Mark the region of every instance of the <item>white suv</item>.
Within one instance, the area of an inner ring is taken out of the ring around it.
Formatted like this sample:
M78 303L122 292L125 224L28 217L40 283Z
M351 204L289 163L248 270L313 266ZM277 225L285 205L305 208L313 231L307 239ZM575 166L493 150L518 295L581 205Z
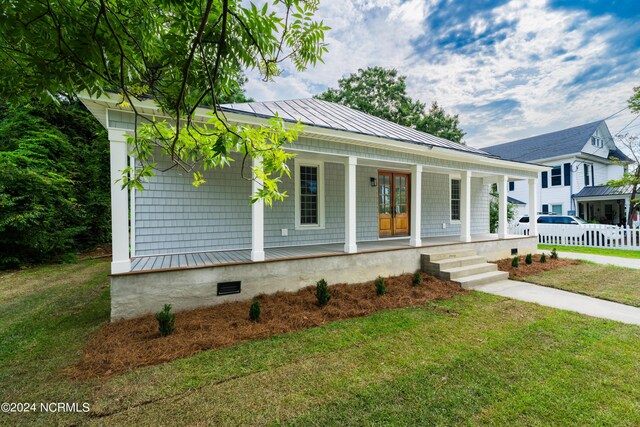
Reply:
M569 215L540 214L537 217L539 241L543 243L547 243L548 237L562 236L574 240L576 244L585 243L603 245L607 244L607 241L620 236L621 228L613 225L590 224L578 217ZM529 235L529 217L525 216L520 219L516 225L516 229L521 231L525 235Z

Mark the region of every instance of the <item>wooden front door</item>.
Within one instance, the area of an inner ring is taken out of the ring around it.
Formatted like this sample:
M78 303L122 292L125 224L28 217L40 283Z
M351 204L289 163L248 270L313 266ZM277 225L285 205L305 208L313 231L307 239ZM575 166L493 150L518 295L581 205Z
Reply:
M410 205L409 179L410 175L405 173L385 172L379 172L378 179L379 226L379 236L398 236L409 235L410 221L409 217Z

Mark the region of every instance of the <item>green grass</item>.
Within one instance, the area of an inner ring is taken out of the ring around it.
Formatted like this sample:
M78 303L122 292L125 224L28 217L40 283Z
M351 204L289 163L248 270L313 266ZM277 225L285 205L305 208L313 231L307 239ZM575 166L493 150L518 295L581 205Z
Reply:
M597 248L577 246L563 246L553 245L539 244L537 249L544 250L550 250L555 247L558 251L562 251L580 253L598 255L622 257L623 258L640 259L640 251L634 250L628 250L605 248Z
M380 312L371 316L331 323L317 328L256 341L155 366L134 370L119 376L87 381L69 380L60 371L75 360L91 331L108 318L107 264L83 263L73 266L53 266L0 277L0 342L11 344L0 346L0 401L89 401L92 409L91 414L0 414L0 424L23 425L82 424L118 425L242 425L277 424L306 425L357 425L380 424L403 425L636 425L640 424L640 359L636 356L640 343L640 328L474 292L420 307Z
M521 280L542 285L579 293L595 297L640 307L640 270L615 267L591 263L583 263L579 265L569 266L564 268L540 273L536 275L528 276Z

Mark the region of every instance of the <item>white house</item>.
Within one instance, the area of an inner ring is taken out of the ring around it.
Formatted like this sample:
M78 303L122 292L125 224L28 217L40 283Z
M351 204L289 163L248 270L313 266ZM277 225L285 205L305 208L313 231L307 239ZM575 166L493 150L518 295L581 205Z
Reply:
M490 259L536 251L535 228L530 236L509 236L506 218L508 181L517 180L536 189L539 173L547 168L522 162L499 159L479 150L411 129L336 104L315 99L223 105L224 114L231 123L247 126L266 124L276 113L288 123L300 120L305 126L304 135L286 148L296 155L289 165L292 174L279 185L290 196L268 208L259 202L250 205L250 195L258 190L259 182L242 179L240 160L222 169L206 170L206 183L195 189L191 175L183 175L175 168L160 172L170 163L158 154L159 170L143 192L123 189L116 181L128 164L135 164L124 137L134 129L134 117L130 109L119 104L118 94L80 98L109 132L111 157L112 235L113 255L111 283L112 318L127 318L159 310L165 302L180 310L309 286L324 277L329 283L355 283L373 279L377 276L414 272L421 267L421 255L426 252L475 251ZM489 234L489 187L496 182L500 191L500 220L498 234ZM162 118L162 113L151 99L134 103L137 109L150 117ZM199 109L194 120L205 123L210 116L210 110ZM530 206L536 206L536 193L531 191Z
M487 152L505 159L530 162L549 166L552 170L541 172L539 183L536 189L539 203L535 208L538 212L551 212L559 214L574 214L586 220L610 224L624 224L630 203L630 192L603 186L607 181L621 177L625 169L632 161L617 147L605 121L602 120L567 129L483 148ZM509 196L522 201L529 201L529 187L520 182L509 181ZM611 159L616 158L624 164Z

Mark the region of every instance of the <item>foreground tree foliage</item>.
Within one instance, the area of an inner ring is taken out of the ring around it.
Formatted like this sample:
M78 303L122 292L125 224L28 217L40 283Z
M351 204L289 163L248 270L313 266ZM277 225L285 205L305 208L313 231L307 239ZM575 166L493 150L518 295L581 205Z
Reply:
M638 166L640 162L640 139L636 136L628 134L617 136L617 144L626 147L626 152L635 163L626 170L621 178L609 180L605 185L616 189L624 193L630 193L630 199L631 203L629 212L627 212L626 224L630 226L633 225L633 219L636 213L640 211L640 167ZM612 160L626 166L626 165L618 161L618 159L612 158Z
M632 165L630 170L626 170L621 178L608 181L605 185L630 193L631 208L627 214L626 222L628 226L632 226L634 217L640 210L640 137L628 134L618 135L617 142L626 148L626 152L635 163ZM628 105L631 112L636 113L640 113L640 86L634 88L634 93L628 101ZM612 160L620 163L618 159L612 158Z
M140 189L144 179L154 174L154 154L160 151L172 159L174 166L193 174L195 185L203 183L201 171L230 163L233 153L240 153L245 159L262 157L264 166L252 170L264 183L263 189L256 195L267 202L284 197L277 189L278 178L289 172L285 163L290 156L283 151L283 144L293 142L300 130L300 126L287 126L278 118L260 129L229 125L219 110L220 101L236 93L244 80L242 69L258 69L266 82L278 75L281 61L290 61L299 71L321 60L325 52L324 33L328 28L314 19L318 0L276 0L261 7L232 0L161 0L150 3L142 0L53 0L45 2L1 2L0 7L0 98L11 100L24 96L57 101L59 94L87 93L94 96L102 95L106 89L116 91L121 98L121 105L135 113L137 131L129 139L133 153L144 166L123 183ZM170 121L155 121L141 114L135 101L152 97ZM195 109L202 105L213 106L213 115L206 125L194 123Z
M366 69L359 69L357 73L350 75L339 80L337 89L331 88L316 96L320 99L341 104L389 121L413 128L454 142L463 143L462 139L465 134L459 127L459 119L457 115L447 115L442 107L434 101L428 113L424 103L411 99L406 92L406 76L398 75L397 69L388 69L381 67L370 67Z
M60 106L52 105L45 107L35 104L18 107L0 106L0 207L0 268L12 268L24 263L44 261L71 251L87 249L101 243L108 242L110 237L109 192L109 147L105 130L86 109L77 103L62 102Z
M490 233L495 233L498 231L499 221L499 194L497 184L492 184L490 192ZM507 219L510 224L515 218L516 214L516 205L513 203L507 202Z

